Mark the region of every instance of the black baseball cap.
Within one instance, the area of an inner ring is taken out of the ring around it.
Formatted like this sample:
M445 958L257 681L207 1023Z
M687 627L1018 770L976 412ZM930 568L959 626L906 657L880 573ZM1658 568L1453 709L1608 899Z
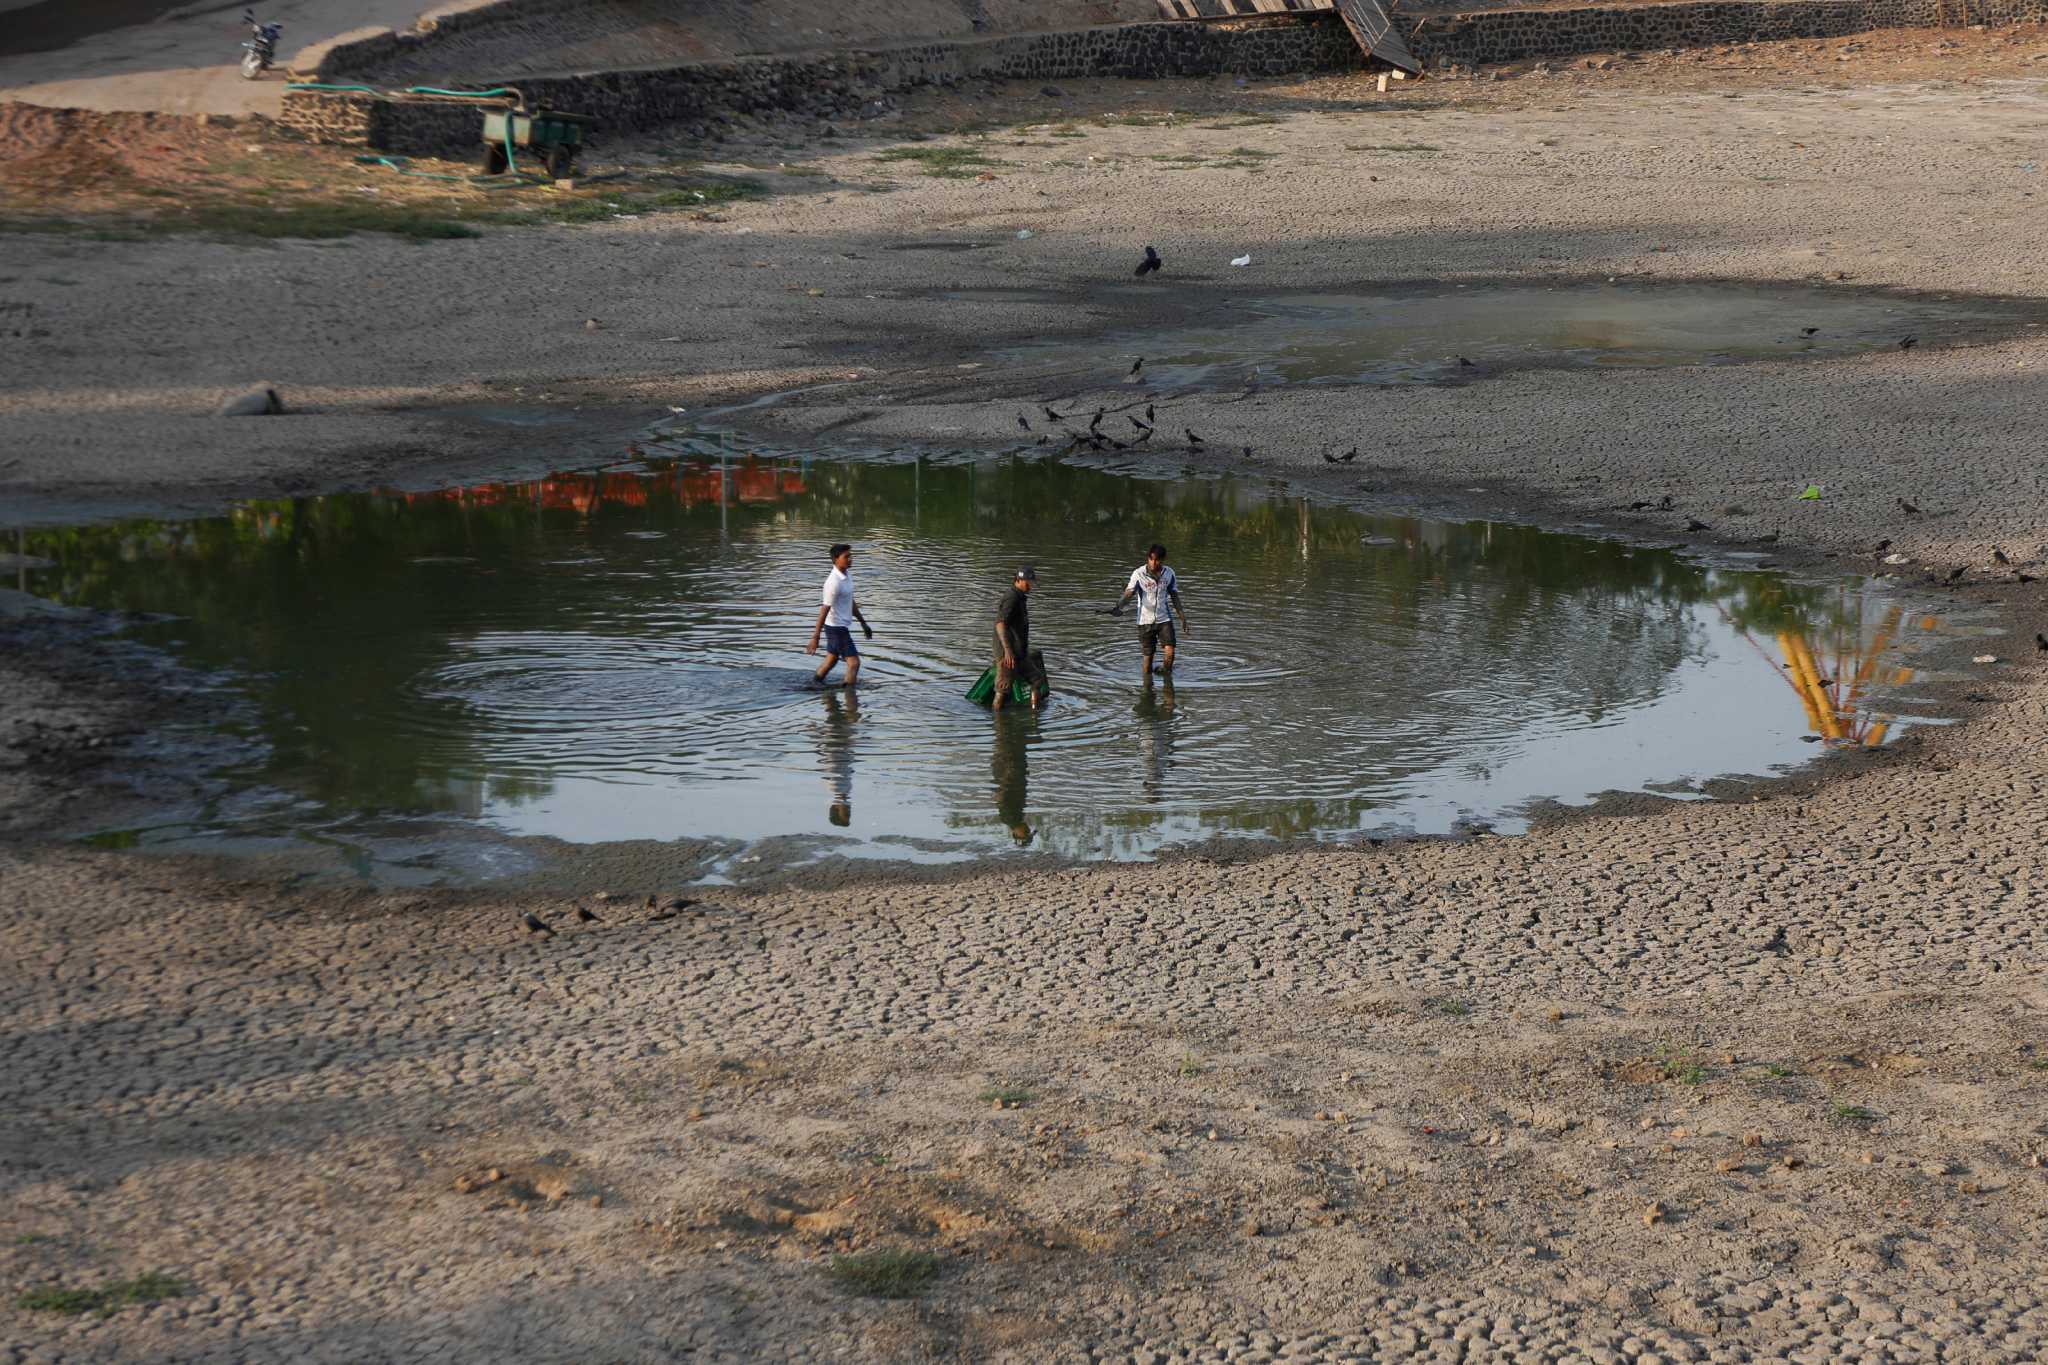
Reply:
M1037 575L1034 567L1028 564L1019 567L1015 572L1014 579L1021 580L1036 581Z

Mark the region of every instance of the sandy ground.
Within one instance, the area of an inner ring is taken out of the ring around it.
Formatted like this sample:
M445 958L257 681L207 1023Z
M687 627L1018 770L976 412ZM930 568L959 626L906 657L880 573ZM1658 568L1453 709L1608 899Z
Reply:
M1832 758L1802 790L1545 823L1526 837L714 894L670 911L676 886L592 885L576 903L496 892L374 893L37 841L43 802L87 802L165 698L64 622L13 627L0 666L0 923L4 921L0 1284L96 1288L159 1271L191 1292L95 1315L0 1306L0 1336L18 1360L1276 1359L2025 1360L2048 1343L2048 1015L2039 870L2048 689L2025 633L2000 643L1963 724L1877 754ZM0 339L0 493L18 518L458 468L492 453L434 409L479 394L659 410L838 379L771 410L787 426L1005 442L1034 388L988 355L1001 341L1173 316L1186 299L1396 280L1723 278L2040 297L2040 30L1915 42L1919 48L1803 44L1373 94L1361 80L1014 91L908 110L898 129L987 121L988 180L924 178L863 142L740 129L710 155L757 164L776 194L695 220L681 214L417 245L364 237L329 246L0 237L0 298L33 305L41 336ZM1879 537L2035 629L2040 602L1990 555L2035 559L2045 535L2043 341L2023 335L1826 364L1486 376L1456 389L1227 393L1174 399L1171 415L1237 460L1320 474L1323 443L1362 443L1372 464L1344 476L1410 503L1676 532L1695 514L1732 542L1776 534L1787 558L1867 557ZM865 1298L831 1277L835 1257L887 1248L931 1253L936 1278L910 1300ZM312 411L238 423L204 415L221 390L263 376ZM1125 399L1117 356L1061 396ZM1047 301L948 300L947 292L1023 286ZM1148 240L1169 265L1141 287L1127 273ZM1100 120L1109 102L1192 117ZM1626 502L1671 493L1675 510L1631 519ZM499 448L508 474L548 458Z

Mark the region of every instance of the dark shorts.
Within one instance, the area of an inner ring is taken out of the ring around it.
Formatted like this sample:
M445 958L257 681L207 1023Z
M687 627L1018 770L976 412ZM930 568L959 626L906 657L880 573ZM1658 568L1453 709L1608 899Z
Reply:
M824 647L829 654L847 658L857 658L861 656L849 628L828 625L823 628Z
M1139 627L1139 636L1142 647L1148 653L1152 653L1157 645L1162 644L1169 648L1177 647L1175 628L1171 621L1164 621Z

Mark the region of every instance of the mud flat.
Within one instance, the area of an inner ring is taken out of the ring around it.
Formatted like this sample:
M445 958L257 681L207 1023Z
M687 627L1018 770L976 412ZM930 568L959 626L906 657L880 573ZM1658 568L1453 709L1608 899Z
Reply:
M41 838L48 802L93 803L165 716L195 706L89 620L10 620L0 664L0 923L5 923L0 1340L22 1359L1168 1358L2030 1359L2048 1336L2048 1014L2039 872L2047 692L2032 643L2044 526L2042 341L2019 327L1819 360L1619 370L1516 368L1452 384L1203 386L1169 396L1191 462L1281 469L1390 506L1567 527L1582 522L1906 580L2006 620L1948 727L1828 761L1772 791L1538 821L1529 833L1162 862L694 890L625 875L561 893L342 886L227 860L140 856ZM362 237L334 246L0 237L0 274L48 335L6 340L0 491L22 523L263 493L538 472L548 454L498 435L396 440L453 400L663 408L802 389L750 418L786 431L1004 447L1020 405L1128 403L1125 353L1050 392L998 363L1003 348L1171 320L1174 290L1250 298L1400 280L1720 280L2036 299L2038 80L1875 67L1831 44L1729 56L1749 81L1623 69L1435 87L1376 103L1361 82L1146 93L1200 118L1098 121L1083 90L1057 139L1036 93L991 94L993 180L928 178L843 141L808 144L788 192L699 221L651 217L415 246ZM222 391L260 377L307 394L305 413L236 423L205 415ZM1169 259L1159 300L1125 305L1118 291L1147 240ZM1023 288L1044 300L934 302L933 292ZM1331 442L1365 450L1344 473L1321 465ZM259 287L292 306L250 311L237 291ZM474 289L485 268L530 288Z

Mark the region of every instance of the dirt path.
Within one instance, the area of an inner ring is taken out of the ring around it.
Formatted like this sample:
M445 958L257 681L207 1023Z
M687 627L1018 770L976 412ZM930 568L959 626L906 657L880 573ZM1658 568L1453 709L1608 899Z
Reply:
M2024 1360L2048 1342L2048 1009L2039 893L2048 685L2024 636L1997 642L1966 723L1877 754L1841 756L1783 795L1547 823L1529 836L1051 872L705 893L618 883L570 903L487 892L362 892L13 838L0 846L0 1091L21 1098L0 1117L0 1282L10 1293L128 1289L107 1315L0 1306L0 1341L19 1359L1158 1359ZM695 220L682 213L445 242L267 246L0 237L0 298L33 303L46 335L13 347L0 389L3 493L30 516L141 498L350 483L489 453L395 403L470 394L661 407L843 376L774 412L778 423L1001 442L1022 392L984 352L993 341L1169 315L1175 295L1422 279L1733 278L2039 297L2034 156L2048 90L2036 77L1959 84L1809 46L1714 59L1782 72L1749 80L1633 69L1430 87L1379 103L1357 81L1149 90L1195 118L1097 121L1110 90L987 97L999 124L984 179L933 179L839 140L740 152L778 193ZM1990 554L2041 555L2044 342L2026 336L1829 363L1491 377L1452 390L1323 389L1176 399L1175 415L1227 453L1319 473L1322 441L1362 442L1382 492L1488 514L1628 521L1627 502L1671 492L1642 522L1870 561L1879 537L2028 620L2041 602ZM0 789L16 808L94 790L158 698L51 628L0 659ZM220 389L262 374L321 411L237 424L202 415ZM1126 280L1146 240L1169 260L1153 295ZM861 1294L931 1273L913 1299Z

